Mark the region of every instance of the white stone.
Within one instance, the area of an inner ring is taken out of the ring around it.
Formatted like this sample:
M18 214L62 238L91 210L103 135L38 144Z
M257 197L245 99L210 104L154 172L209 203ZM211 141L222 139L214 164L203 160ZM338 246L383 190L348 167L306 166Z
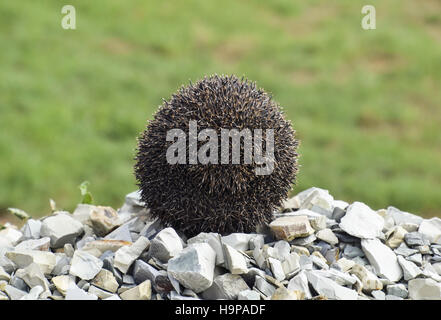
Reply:
M287 209L296 209L300 208L301 202L300 204L300 199L296 196L293 197L288 199L289 200L284 200L282 204L282 208Z
M22 232L19 231L14 228L10 227L8 227L0 231L0 247L6 247L15 246L22 237L23 236Z
M102 299L103 300L123 300L116 294L111 295L110 297Z
M42 286L38 285L30 289L29 293L21 298L19 299L22 300L38 300L39 297L41 293L43 293L44 290Z
M50 247L50 238L48 237L44 237L40 239L31 239L20 242L15 248L17 250L23 249L26 250L33 250L48 251Z
M288 258L291 249L289 243L283 240L280 240L275 243L273 248L274 248L276 254L277 254L276 258L281 261L283 261L287 258Z
M75 286L76 287L70 287L66 292L66 296L65 300L98 300L98 298L96 295L88 293L82 289L79 288Z
M308 209L310 210L326 216L330 219L332 216L334 199L327 190L317 189L309 194L301 203L300 209Z
M270 257L269 259L268 257L268 261L271 271L276 279L279 281L281 281L285 279L285 273L283 269L282 264L280 261L281 260L275 259Z
M382 276L388 279L388 280L396 282L400 280L403 275L402 270L398 262L397 257L393 251L379 240L377 239L363 239L361 242L362 249L370 263L374 267L377 274Z
M103 266L103 261L87 252L80 250L76 250L74 254L71 262L70 273L71 274L80 278L84 280L90 280L94 278L100 271Z
M242 291L238 294L238 300L260 300L260 294L254 290L247 289Z
M408 285L409 297L414 300L441 300L441 284L437 282L432 279L414 279L409 281Z
M136 242L129 246L124 246L119 249L115 252L114 265L115 267L125 274L128 270L130 266L142 253L145 249L149 246L150 242L146 237L140 236Z
M43 220L41 229L40 233L42 237L49 237L51 240L51 247L56 248L62 247L67 243L72 243L77 236L81 235L84 229L82 223L76 220L69 215L64 213L58 213L60 214L53 215Z
M436 263L432 264L432 266L434 269L438 274L439 275L441 276L441 262Z
M12 261L20 268L24 268L33 263L38 264L41 270L44 274L50 274L54 268L56 264L56 257L53 253L48 251L30 250L16 250L14 251L10 251L6 253L6 257Z
M375 290L371 292L371 295L377 300L385 300L386 296L386 295L383 291L379 290Z
M327 228L326 228L322 230L321 230L316 233L316 237L319 239L324 241L332 245L336 245L339 241L331 229Z
M300 271L299 273L290 280L287 286L288 291L289 290L296 290L304 293L305 294L305 298L309 299L313 298L308 285L308 280L306 275L306 271Z
M15 274L18 277L22 279L31 288L32 288L38 285L42 287L45 291L41 294L41 298L47 298L51 294L49 288L49 284L38 264L32 263L23 269L18 269Z
M331 280L325 277L317 275L314 271L307 271L306 275L309 282L319 294L328 298L332 300L357 300L358 296L357 292L342 286Z
M190 289L197 293L201 292L209 288L213 282L214 270L216 258L216 252L206 243L195 243L187 247L176 256L168 261L167 271L185 287Z
M395 221L395 225L400 225L406 223L414 223L419 225L423 220L423 218L414 214L402 211L394 207L391 206L387 208L387 215L392 217Z
M21 230L23 233L23 238L26 239L38 239L40 238L40 234L41 226L42 225L41 221L33 219L28 219L24 225Z
M243 255L238 251L232 247L226 244L224 244L224 250L225 254L224 254L226 261L226 268L233 274L242 274L247 273L248 270L246 261L244 255Z
M425 236L431 243L440 244L441 244L441 219L437 217L433 217L435 218L428 219L424 219L421 223L419 227L418 232L419 232Z
M233 233L226 236L222 236L222 243L226 244L232 247L237 250L245 251L249 250L249 244L250 240L257 236L256 234L236 233Z
M188 245L196 243L208 243L216 253L216 265L220 265L224 263L224 259L223 250L221 242L221 238L219 234L217 233L199 233L198 235L194 237L187 240Z
M407 282L408 281L415 278L422 273L422 270L414 263L405 259L404 257L399 255L397 258L400 265L403 271L404 278Z
M382 231L384 224L384 219L366 205L360 202L355 202L347 208L347 213L341 220L339 225L344 231L353 236L364 239L369 239L378 237L382 235Z
M155 257L161 261L165 262L180 253L183 249L183 245L181 239L173 228L168 227L160 231L151 242L150 250L151 256Z
M215 278L212 285L206 290L202 293L203 299L214 300L221 299L232 300L236 300L240 292L250 289L242 277L238 275L234 275L230 273L226 273L221 275L220 275Z

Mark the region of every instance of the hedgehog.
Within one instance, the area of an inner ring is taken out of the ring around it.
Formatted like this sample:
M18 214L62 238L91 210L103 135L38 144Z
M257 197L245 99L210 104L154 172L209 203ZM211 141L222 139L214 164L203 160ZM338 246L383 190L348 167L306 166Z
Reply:
M152 216L158 218L164 225L172 227L188 236L193 236L203 232L215 232L223 235L237 232L254 233L259 225L264 225L272 220L273 214L286 198L296 180L299 142L290 121L285 119L282 109L263 89L257 87L255 82L234 76L211 75L181 88L160 106L153 118L137 138L134 172L141 197ZM191 132L196 128L199 133L195 139ZM260 135L262 143L257 143Z

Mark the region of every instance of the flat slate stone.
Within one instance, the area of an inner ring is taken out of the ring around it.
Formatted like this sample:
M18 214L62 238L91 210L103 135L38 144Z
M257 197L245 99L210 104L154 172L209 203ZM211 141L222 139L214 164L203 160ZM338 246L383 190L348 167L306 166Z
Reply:
M384 224L384 219L374 211L366 205L360 202L355 202L347 208L346 215L342 218L339 225L342 230L353 236L363 239L372 239L377 237L381 235Z

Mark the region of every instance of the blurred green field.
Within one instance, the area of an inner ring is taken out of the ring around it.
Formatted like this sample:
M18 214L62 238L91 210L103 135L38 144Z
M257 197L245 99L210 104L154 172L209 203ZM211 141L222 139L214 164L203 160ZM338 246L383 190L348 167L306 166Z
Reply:
M441 215L441 0L371 0L377 11L377 30L364 31L361 27L361 8L367 2L355 0L288 0L160 1L74 0L69 2L20 0L0 2L0 212L9 207L19 207L38 217L49 212L49 198L53 198L62 209L73 210L81 198L77 185L88 179L96 203L118 207L122 204L124 195L136 188L132 170L136 138L158 106L182 85L213 73L244 75L272 93L291 119L301 141L301 167L295 192L314 186L329 189L335 198L349 201L360 200L377 209L393 205L403 210L427 216ZM77 15L77 30L61 29L61 7L65 4L75 5Z

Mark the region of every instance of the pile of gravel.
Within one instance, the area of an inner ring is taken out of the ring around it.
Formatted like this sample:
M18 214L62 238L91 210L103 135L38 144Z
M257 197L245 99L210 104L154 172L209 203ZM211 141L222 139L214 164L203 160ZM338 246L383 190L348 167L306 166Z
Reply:
M72 300L196 300L200 299L267 300L335 299L340 300L369 299L384 300L417 299L441 299L441 218L425 219L392 207L375 211L359 201L351 204L333 198L328 191L311 187L288 200L269 225L261 226L252 234L235 233L224 236L214 233L201 233L190 239L171 228L162 226L158 220L153 220L140 201L139 192L134 192L126 196L124 205L117 211L109 207L79 204L73 213L59 211L38 220L29 218L20 230L11 225L0 231L0 300L31 300L35 299Z

